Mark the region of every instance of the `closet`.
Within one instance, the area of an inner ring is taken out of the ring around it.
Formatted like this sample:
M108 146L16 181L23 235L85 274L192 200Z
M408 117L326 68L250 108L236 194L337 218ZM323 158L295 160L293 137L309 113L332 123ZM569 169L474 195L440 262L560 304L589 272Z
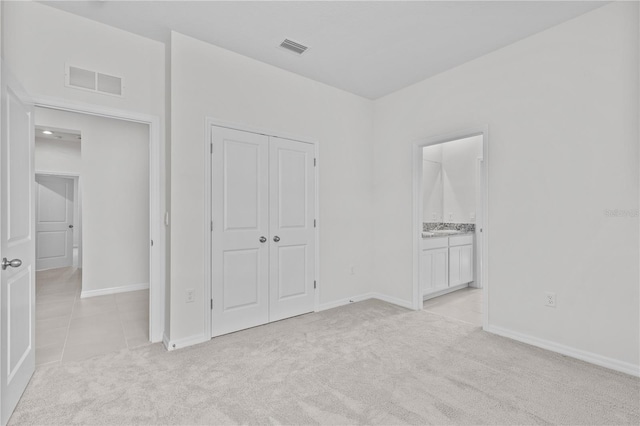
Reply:
M315 297L315 175L314 144L215 126L212 129L212 252L212 337L314 311Z

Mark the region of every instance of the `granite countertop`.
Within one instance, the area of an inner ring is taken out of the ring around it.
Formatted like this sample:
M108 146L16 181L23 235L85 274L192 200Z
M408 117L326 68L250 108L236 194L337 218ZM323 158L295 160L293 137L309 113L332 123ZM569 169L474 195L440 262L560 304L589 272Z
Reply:
M476 231L451 231L451 233L436 233L428 231L426 232L422 232L421 235L422 238L434 238L449 237L453 236L474 235Z

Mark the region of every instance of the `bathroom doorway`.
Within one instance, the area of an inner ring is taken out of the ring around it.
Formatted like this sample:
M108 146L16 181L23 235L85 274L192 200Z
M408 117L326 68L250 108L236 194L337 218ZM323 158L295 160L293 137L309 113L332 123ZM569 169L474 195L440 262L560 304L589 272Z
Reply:
M485 128L426 139L415 144L414 155L414 303L415 309L421 309L478 326L486 326L487 284L487 246L486 242L487 192L486 178L487 172L487 132Z

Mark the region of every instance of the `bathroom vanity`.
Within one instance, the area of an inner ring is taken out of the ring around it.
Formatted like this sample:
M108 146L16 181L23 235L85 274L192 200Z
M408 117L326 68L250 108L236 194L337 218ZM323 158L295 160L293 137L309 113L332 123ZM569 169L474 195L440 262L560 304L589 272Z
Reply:
M420 252L420 285L424 300L451 292L468 286L474 279L474 232L458 233L454 231L434 231L422 233Z

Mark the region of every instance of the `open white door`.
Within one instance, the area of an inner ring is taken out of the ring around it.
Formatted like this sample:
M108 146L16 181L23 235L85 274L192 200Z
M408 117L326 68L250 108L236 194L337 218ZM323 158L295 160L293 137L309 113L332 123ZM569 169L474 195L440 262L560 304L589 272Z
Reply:
M73 266L73 262L74 184L74 179L51 176L39 176L35 177L37 182L36 197L36 269L40 270Z
M33 107L27 103L23 93L3 66L2 73L1 102L2 128L0 140L0 187L0 215L1 219L0 236L0 255L2 262L0 289L0 325L1 331L0 354L0 418L2 425L6 424L26 387L35 369L34 328L35 308L35 273L34 162Z
M315 207L314 145L282 138L270 137L270 231L271 235L270 266L270 309L269 320L274 321L314 311L315 241L314 219Z
M213 158L212 191L213 208L212 239L212 309L212 337L267 323L269 319L268 291L269 285L268 202L268 158L269 140L267 136L213 126L212 131Z

